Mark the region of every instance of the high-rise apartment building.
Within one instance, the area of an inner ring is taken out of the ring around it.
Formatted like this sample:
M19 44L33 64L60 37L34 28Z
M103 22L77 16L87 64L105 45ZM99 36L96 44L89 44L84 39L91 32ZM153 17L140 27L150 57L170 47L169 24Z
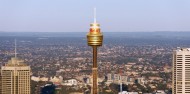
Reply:
M173 72L172 76L173 76L172 80L173 88L172 90L173 94L190 94L190 48L181 48L183 49L178 49L173 52Z
M12 59L8 61L8 63L1 67L1 78L2 82L1 80L2 86L2 94L30 94L31 90L30 92L30 70L31 72L30 66L28 66L22 61L24 60L19 60L19 59L15 57L16 58L10 58Z

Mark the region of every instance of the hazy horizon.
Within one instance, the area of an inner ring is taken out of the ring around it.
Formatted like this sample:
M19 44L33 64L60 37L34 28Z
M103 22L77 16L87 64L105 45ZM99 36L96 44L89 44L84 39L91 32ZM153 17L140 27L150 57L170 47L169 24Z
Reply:
M105 38L112 38L116 37L121 38L143 38L158 39L162 37L162 38L166 38L166 39L170 38L185 39L189 39L190 35L190 32L102 32ZM85 38L87 33L88 32L0 32L0 36L4 36L21 37L64 37L62 38L67 37L78 37Z
M18 32L25 33L76 33L74 32L81 33L79 32L83 33L87 33L90 31L88 30L86 31L71 31L73 32L67 31L0 31L0 32L4 32L13 33L11 32L20 33ZM172 32L170 33L175 32L182 32L180 33L186 32L190 32L190 30L188 31L104 31L102 32L111 33L130 33L130 32L134 33L132 32L137 33L141 33L154 32Z

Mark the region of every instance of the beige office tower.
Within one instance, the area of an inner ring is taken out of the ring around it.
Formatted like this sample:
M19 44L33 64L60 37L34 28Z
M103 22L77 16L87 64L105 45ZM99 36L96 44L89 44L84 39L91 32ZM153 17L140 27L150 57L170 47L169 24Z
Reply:
M181 49L177 49L177 50L173 52L173 75L172 73L173 77L172 81L173 87L173 91L172 89L173 94L190 94L190 48L185 48Z
M11 57L11 61L10 59L7 64L4 65L6 66L2 66L1 69L2 89L1 94L30 94L31 90L30 92L30 70L31 72L30 66L28 66L22 61L24 60L20 60L16 57L12 58Z

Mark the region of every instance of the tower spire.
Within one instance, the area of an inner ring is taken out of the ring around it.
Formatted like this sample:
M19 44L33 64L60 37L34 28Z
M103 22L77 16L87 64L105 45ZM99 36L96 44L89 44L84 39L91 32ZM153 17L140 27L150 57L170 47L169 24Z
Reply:
M17 47L16 38L15 41L15 58L17 58Z
M94 8L94 23L96 23L96 8Z

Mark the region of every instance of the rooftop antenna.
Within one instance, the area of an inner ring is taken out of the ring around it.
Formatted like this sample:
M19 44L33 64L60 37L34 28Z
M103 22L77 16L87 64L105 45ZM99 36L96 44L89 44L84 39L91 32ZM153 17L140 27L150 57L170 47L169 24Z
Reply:
M119 72L120 70L120 91L122 94L122 70L120 68Z
M15 41L15 58L17 58L17 47L16 38Z
M96 8L94 8L94 23L96 23Z

